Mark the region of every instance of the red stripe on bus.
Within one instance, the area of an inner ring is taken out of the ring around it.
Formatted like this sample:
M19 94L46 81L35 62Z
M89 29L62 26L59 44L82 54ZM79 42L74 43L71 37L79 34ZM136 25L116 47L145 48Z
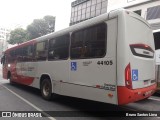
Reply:
M155 83L154 85L147 87L139 89L132 90L127 88L128 87L122 86L118 86L117 90L118 92L118 105L122 105L134 102L140 100L141 100L145 98L150 97L156 90L157 86ZM150 94L146 95L147 91L148 93ZM153 91L150 93L148 92Z
M31 85L33 83L34 79L34 77L30 77L22 76L18 75L17 78L18 78L15 82L25 85Z

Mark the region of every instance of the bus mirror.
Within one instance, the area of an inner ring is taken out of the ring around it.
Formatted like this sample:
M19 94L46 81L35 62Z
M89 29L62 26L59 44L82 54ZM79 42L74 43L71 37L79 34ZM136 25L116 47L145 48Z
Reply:
M2 63L2 57L1 59L1 65Z
M1 64L4 64L4 55L1 59Z

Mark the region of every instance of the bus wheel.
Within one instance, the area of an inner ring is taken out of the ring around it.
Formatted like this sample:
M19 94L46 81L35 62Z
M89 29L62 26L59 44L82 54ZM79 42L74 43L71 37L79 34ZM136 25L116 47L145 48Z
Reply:
M8 76L9 83L12 85L15 83L13 82L11 73L9 73Z
M47 78L46 78L42 81L41 86L41 93L42 97L46 100L51 100L52 94L52 88L51 81Z

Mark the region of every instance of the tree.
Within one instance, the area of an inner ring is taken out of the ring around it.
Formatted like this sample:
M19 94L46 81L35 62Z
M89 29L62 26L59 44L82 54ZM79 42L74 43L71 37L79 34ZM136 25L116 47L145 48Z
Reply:
M10 39L8 40L9 44L19 44L28 40L28 36L27 31L22 28L16 28L16 29L10 32Z
M18 28L12 31L11 31L10 35L10 39L7 41L11 44L19 44L26 41L42 36L48 34L52 32L54 32L55 24L55 17L51 16L46 16L42 19L35 19L31 24L27 26L27 30L25 30L22 28Z
M55 17L51 16L47 15L49 16L45 16L44 19L47 25L47 29L48 27L47 32L50 33L55 31Z
M52 32L54 32L55 24L55 17L51 16L46 16L42 19L35 19L29 26L28 24L27 30L29 34L29 38L32 39L42 36L48 34Z

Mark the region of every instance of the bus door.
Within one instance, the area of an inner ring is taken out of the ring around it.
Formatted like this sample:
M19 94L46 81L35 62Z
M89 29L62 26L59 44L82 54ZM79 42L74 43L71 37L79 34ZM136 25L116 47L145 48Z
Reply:
M70 83L71 83L75 84L76 88L73 89L76 91L68 91L74 96L94 100L111 103L116 104L117 100L116 85L116 50L117 28L117 20L116 18L106 22L77 31L73 33L72 32L71 43L71 51L70 72Z

